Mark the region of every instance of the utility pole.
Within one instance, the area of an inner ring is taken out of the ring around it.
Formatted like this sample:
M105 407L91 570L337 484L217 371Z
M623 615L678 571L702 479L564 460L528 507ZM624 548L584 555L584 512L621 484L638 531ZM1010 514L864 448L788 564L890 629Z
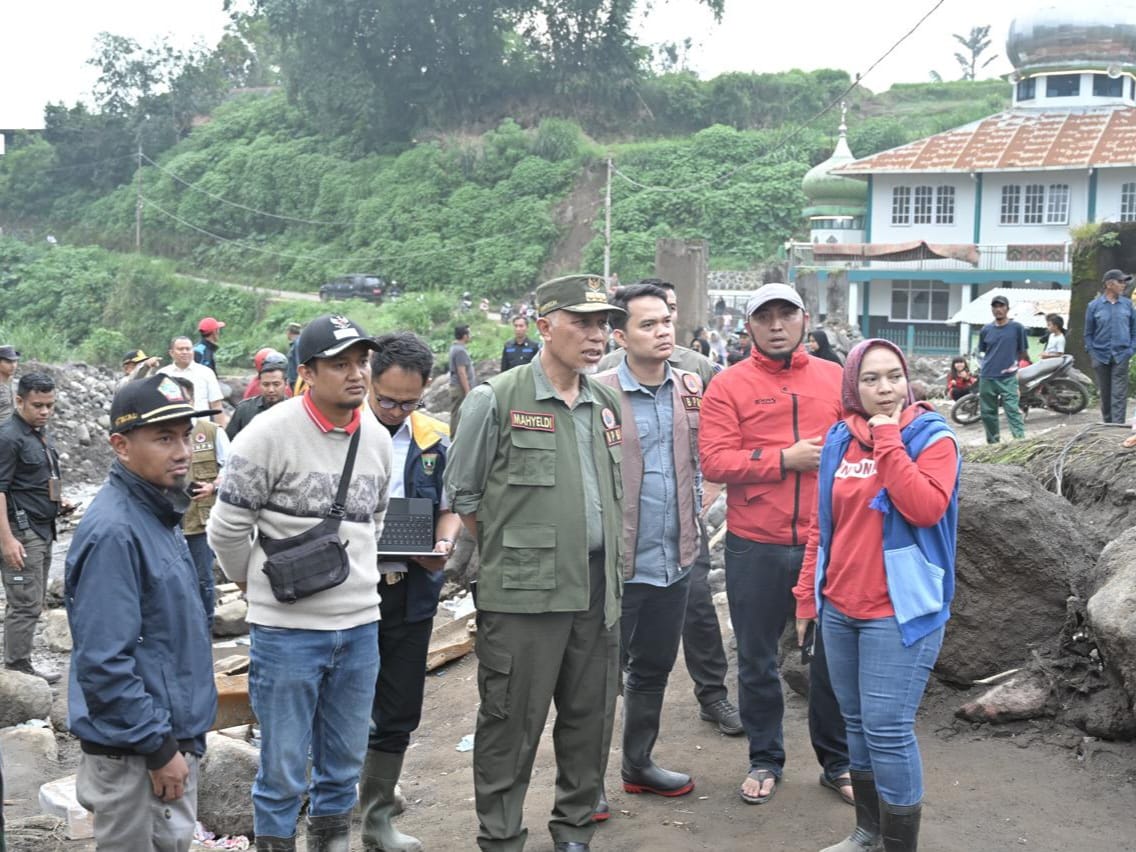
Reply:
M136 187L136 221L135 248L137 253L141 253L141 236L143 203L141 189L142 152L141 139L139 135L138 143L136 177L135 181Z
M606 287L610 282L611 268L611 194L613 163L612 158L608 155L607 162L607 174L605 200L605 231L604 254L604 264L603 273Z

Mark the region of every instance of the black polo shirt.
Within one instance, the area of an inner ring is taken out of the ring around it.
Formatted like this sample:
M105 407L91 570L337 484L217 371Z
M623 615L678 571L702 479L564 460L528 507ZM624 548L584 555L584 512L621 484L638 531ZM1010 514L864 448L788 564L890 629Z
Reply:
M17 506L26 512L32 529L45 541L53 541L55 537L55 520L60 506L49 498L49 479L54 475L59 477L59 460L53 441L46 431L33 429L17 412L0 426L0 491L6 495L9 521L12 531L16 531L14 510Z

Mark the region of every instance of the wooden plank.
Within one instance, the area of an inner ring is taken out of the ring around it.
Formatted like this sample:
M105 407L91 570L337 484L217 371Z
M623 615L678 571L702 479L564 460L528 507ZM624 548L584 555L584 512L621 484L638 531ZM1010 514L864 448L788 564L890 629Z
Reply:
M218 693L218 713L210 730L215 730L256 723L256 718L252 711L248 691L248 674L235 675L215 674L215 681Z
M462 618L442 625L434 630L431 637L426 666L427 671L431 671L453 660L463 657L474 649L476 626L474 618L466 619Z
M249 657L238 654L225 657L214 662L214 670L216 674L232 675L247 674L249 667Z

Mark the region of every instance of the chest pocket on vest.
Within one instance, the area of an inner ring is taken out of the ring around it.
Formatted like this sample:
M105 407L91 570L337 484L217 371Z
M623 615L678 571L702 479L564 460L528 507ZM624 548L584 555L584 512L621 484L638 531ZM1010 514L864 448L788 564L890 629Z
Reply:
M549 524L519 524L504 527L502 542L502 587L506 589L533 590L550 590L556 588L555 554L556 542L556 526Z
M510 485L535 486L554 486L556 482L556 437L554 433L517 429L510 429L511 446L508 463L507 480Z

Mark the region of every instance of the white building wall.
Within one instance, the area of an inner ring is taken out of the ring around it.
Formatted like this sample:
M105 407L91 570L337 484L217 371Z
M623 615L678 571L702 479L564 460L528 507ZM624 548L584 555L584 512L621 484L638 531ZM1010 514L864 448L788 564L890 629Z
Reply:
M980 243L986 245L1027 244L1063 244L1070 241L1069 229L1088 220L1088 193L1089 179L1087 170L1070 171L1035 171L988 173L984 175ZM1028 184L1051 184L1055 183L1069 184L1070 190L1068 222L1061 224L1004 225L1000 223L1002 188L1007 185L1023 186L1023 205L1024 201L1024 186Z
M1121 186L1127 182L1136 182L1136 167L1131 168L1102 168L1097 171L1097 187L1096 220L1118 222L1121 216Z
M875 243L888 243L921 240L931 243L973 243L973 218L976 188L975 181L966 175L954 174L883 174L874 176L872 183L873 190L871 240ZM955 213L953 225L929 224L891 225L893 188L897 186L907 186L913 188L920 185L937 186L948 185L955 187Z

